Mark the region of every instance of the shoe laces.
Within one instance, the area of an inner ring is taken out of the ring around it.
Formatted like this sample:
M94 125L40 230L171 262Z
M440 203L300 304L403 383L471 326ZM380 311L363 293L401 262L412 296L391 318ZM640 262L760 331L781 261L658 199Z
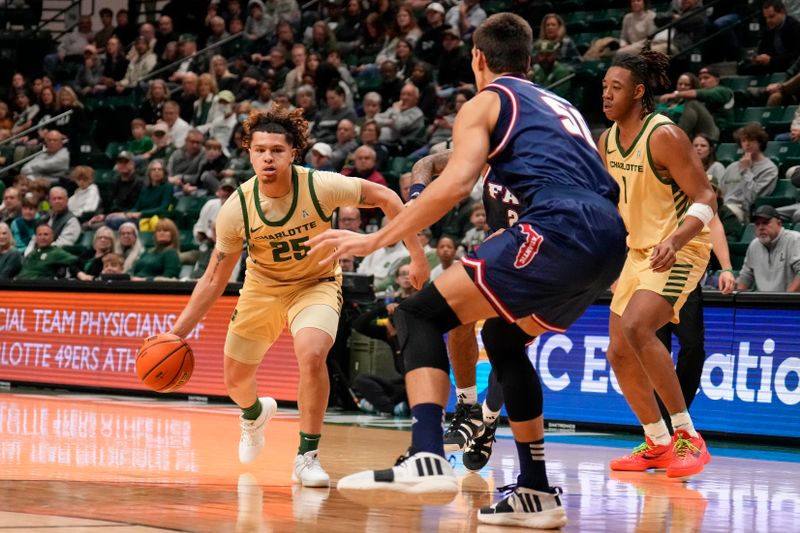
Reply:
M505 495L507 495L514 492L517 488L518 487L518 483L512 483L507 485L499 487L496 490L501 493Z
M415 449L411 447L409 447L405 452L396 459L394 466L399 466L416 453Z
M678 437L676 440L674 446L674 452L676 456L680 458L684 458L688 453L700 451L698 447L693 444L690 440Z
M454 431L463 423L469 418L471 406L462 402L458 402L455 413L453 418L450 424L445 433L449 433Z
M634 456L648 451L652 448L650 446L647 442L643 442L643 443L637 446L632 450L631 455Z

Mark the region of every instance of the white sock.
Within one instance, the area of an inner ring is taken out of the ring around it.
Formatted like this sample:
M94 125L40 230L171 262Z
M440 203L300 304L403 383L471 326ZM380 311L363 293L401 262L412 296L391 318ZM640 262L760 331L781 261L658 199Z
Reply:
M457 398L458 402L470 405L477 403L477 388L475 384L473 386L465 388L456 388Z
M674 431L682 430L687 432L692 437L697 437L698 435L694 427L690 416L687 410L670 415L672 427Z
M668 445L671 441L671 436L663 419L660 419L656 422L642 425L646 436L656 445Z
M492 411L487 405L486 401L482 402L483 422L488 425L494 423L498 416L500 411Z

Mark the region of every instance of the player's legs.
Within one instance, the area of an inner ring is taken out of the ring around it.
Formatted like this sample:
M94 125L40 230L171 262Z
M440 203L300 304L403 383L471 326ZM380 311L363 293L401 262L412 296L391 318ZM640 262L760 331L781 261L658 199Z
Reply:
M478 360L478 349L474 323L459 325L449 332L447 337L448 351L456 386L457 403L454 416L444 435L444 445L446 451L463 451L473 437L482 431L482 414L481 407L477 403L476 372L475 368Z

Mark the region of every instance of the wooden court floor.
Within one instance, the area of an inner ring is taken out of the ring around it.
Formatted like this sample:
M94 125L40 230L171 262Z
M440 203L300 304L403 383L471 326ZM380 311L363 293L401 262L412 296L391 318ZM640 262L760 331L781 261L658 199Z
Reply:
M474 510L499 498L496 488L514 481L515 449L509 438L499 438L491 461L480 475L468 474L454 456L463 491L447 506L410 507L399 505L371 507L347 500L335 491L292 487L290 465L297 448L297 412L282 409L267 429L267 446L258 461L246 466L237 463L238 411L232 407L90 395L0 392L0 532L154 532L158 531L223 532L447 532L507 532L515 529L478 526ZM607 461L635 444L634 437L591 435L548 435L546 452L551 483L563 487L569 522L564 531L611 532L800 532L800 451L712 444L713 459L704 474L686 483L668 480L662 473L618 475L608 472ZM409 434L401 430L363 426L407 426L407 422L364 416L331 416L323 435L320 458L334 480L359 469L388 467L408 446Z

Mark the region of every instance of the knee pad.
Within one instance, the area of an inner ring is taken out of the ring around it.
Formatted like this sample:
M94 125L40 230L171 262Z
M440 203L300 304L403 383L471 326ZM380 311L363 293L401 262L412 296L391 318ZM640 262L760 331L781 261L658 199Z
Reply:
M542 414L543 399L540 380L527 355L527 345L533 338L522 330L515 324L510 324L500 318L493 318L485 321L481 334L488 355L501 386L509 419L516 422L533 420Z
M406 372L417 368L430 367L440 369L449 374L449 362L442 334L460 324L460 321L434 285L429 285L417 294L401 303L393 315L393 322L397 330L398 344L403 355Z

